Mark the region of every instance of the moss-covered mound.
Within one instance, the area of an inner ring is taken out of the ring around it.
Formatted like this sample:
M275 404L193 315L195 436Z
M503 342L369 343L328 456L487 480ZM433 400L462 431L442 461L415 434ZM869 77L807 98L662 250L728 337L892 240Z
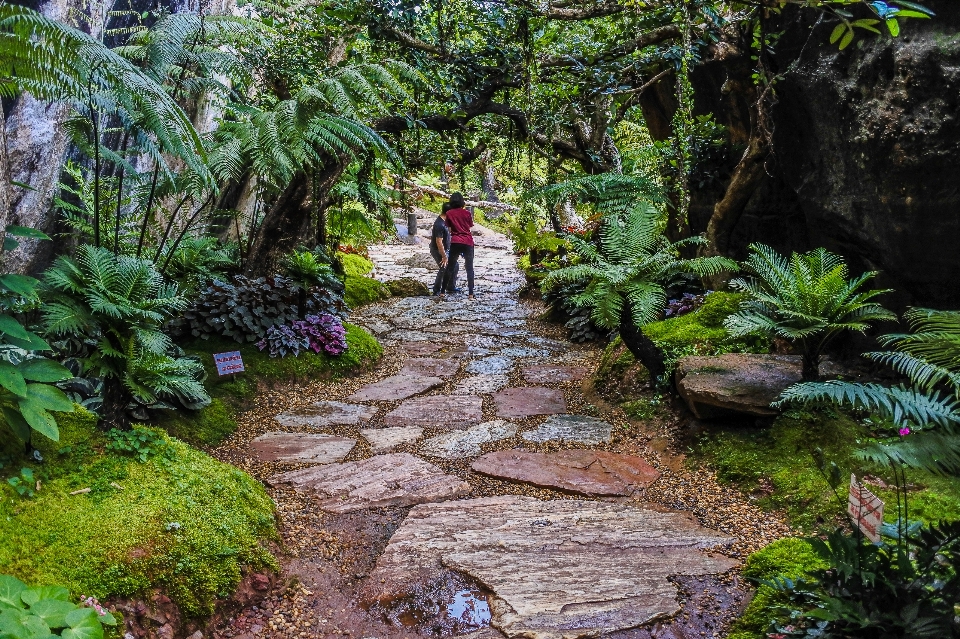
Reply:
M389 298L391 294L390 290L382 283L372 278L359 275L346 275L344 282L345 286L344 301L351 308L356 308L380 301Z
M845 473L855 473L859 477L870 475L878 479L869 487L888 504L884 517L891 522L897 517L893 477L890 471L858 459L855 454L860 442L869 441L871 434L868 427L834 410L816 413L794 410L781 415L769 429L737 428L718 424L702 435L693 448L693 461L710 464L722 482L731 483L753 496L761 508L784 511L791 525L805 531L816 532L845 521L846 486L839 488L842 505L816 466L812 453L819 448L827 461L835 463ZM913 485L908 492L910 517L930 521L960 519L960 478L941 477L920 471L908 471L908 481Z
M384 283L393 297L407 297L426 296L430 294L430 289L420 281L413 278L406 277L393 280L389 280Z
M749 556L743 571L743 576L756 582L768 581L781 576L796 580L804 576L810 571L827 567L824 561L818 556L809 542L799 538L785 538L773 542L763 549ZM765 639L771 621L776 617L775 607L787 603L786 598L776 592L773 588L760 584L754 597L741 616L734 624L728 639Z
M158 430L145 430L139 451L121 452L110 447L113 440L96 427L96 416L81 410L76 413L58 415L62 441L36 440L45 462L19 462L11 468L31 467L40 481L40 490L31 498L20 497L4 482L0 510L0 573L11 574L31 584L63 584L75 594L101 598L135 596L153 588L160 588L189 616L210 615L216 599L230 596L240 581L243 567L259 569L276 564L265 545L275 536L273 503L258 482L234 467L221 463Z
M335 377L371 368L382 356L383 350L376 338L359 326L345 323L347 350L338 357L306 351L298 357L272 358L253 344L240 345L229 339L196 340L185 348L191 354L198 355L206 368L208 377L206 385L213 398L211 405L199 411L181 411L167 415L158 424L175 436L198 446L215 446L236 430L236 413L246 408L261 383L269 386L282 381L305 381ZM211 354L235 350L241 351L245 369L242 374L220 378L217 374Z
M348 276L363 276L373 271L374 267L373 262L360 255L354 254L342 254L339 255L344 272Z
M672 371L679 359L688 355L713 355L731 352L768 352L769 344L765 339L757 337L741 338L731 338L722 325L726 317L736 311L741 299L740 295L715 291L707 296L702 306L696 311L677 317L651 323L643 327L643 332L664 351L668 371ZM621 402L635 399L649 381L649 374L617 337L605 349L595 380L596 389L610 400Z

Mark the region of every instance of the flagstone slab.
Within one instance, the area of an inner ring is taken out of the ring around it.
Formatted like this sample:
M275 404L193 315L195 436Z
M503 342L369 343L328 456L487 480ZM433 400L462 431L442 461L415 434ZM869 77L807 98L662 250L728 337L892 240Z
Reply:
M482 454L481 444L513 437L517 432L517 426L504 420L495 420L476 425L466 430L456 430L427 439L420 447L420 452L428 456L449 459L458 459L477 456Z
M419 426L437 428L463 429L479 424L482 420L482 400L479 396L433 395L406 400L384 417L385 426Z
M319 506L328 512L343 513L366 509L393 506L407 506L456 498L468 494L471 489L468 483L455 476L446 474L434 465L407 453L393 453L375 456L364 460L331 465L317 466L272 476L267 482L274 486L289 484L299 491L315 493Z
M472 360L468 363L465 372L477 374L508 374L514 366L515 360L511 357L498 355L495 355Z
M660 473L642 458L601 451L587 450L566 450L553 453L544 453L516 450L503 450L485 454L473 462L471 468L478 473L500 478L587 495L604 496L630 496L648 486L659 478Z
M369 384L361 388L348 398L354 401L392 401L405 399L426 391L443 383L442 379L438 377L413 374L398 374L386 378L380 381Z
M278 461L289 462L310 462L322 464L328 464L341 461L355 446L357 440L326 434L304 433L292 433L275 431L266 433L254 439L250 446L260 460L266 462Z
M523 433L522 437L526 440L540 443L548 441L561 441L574 442L592 445L611 441L613 425L600 419L583 415L564 414L551 416L535 430Z
M422 436L423 430L419 427L409 426L411 427L393 427L374 429L366 429L360 430L360 434L367 440L373 453L381 453L401 445L414 442Z
M401 346L401 349L408 355L412 357L425 357L430 356L443 348L440 344L429 342L417 342L415 343L406 343Z
M465 574L490 590L491 625L511 638L550 639L594 637L632 628L679 612L678 589L668 578L675 575L723 574L738 563L733 559L701 550L731 543L732 539L700 526L690 514L652 507L599 501L569 500L542 501L524 496L500 496L421 505L412 509L391 539L359 594L364 605L385 604L412 597L444 568Z
M314 428L323 428L333 425L354 425L372 418L376 414L377 408L369 406L333 401L321 401L310 405L291 410L278 414L275 418L281 425L289 427L304 426Z
M525 381L534 384L543 384L558 383L574 381L580 381L586 378L589 373L588 369L584 367L556 365L547 364L545 365L529 365L522 367L521 372Z
M490 394L505 388L509 383L509 376L500 374L480 374L466 377L459 381L453 392L454 395L477 395Z
M503 418L513 418L564 413L566 409L566 404L562 390L542 387L517 387L513 388L507 388L493 395L496 408L497 416Z
M411 358L406 360L399 374L430 376L445 378L450 377L456 374L460 367L460 362L456 359L422 358Z

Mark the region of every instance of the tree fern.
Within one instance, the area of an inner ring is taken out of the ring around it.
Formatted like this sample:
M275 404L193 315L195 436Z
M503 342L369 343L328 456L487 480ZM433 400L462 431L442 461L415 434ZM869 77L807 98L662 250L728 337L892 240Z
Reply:
M803 379L817 379L822 351L836 335L845 330L864 332L874 321L893 320L896 316L871 300L889 290L859 290L877 273L869 272L849 280L847 266L841 257L820 248L805 254L794 253L789 261L770 247L760 244L752 244L751 255L742 266L754 276L748 279L738 278L731 281L731 287L748 295L737 312L726 319L725 326L732 336L744 336L757 333L780 337L800 345L803 355Z
M525 199L542 200L553 203L571 200L577 202L593 204L597 211L604 214L622 212L630 209L639 201L658 203L664 202L663 188L653 180L643 175L624 175L612 173L601 174L583 176L528 191L525 195Z

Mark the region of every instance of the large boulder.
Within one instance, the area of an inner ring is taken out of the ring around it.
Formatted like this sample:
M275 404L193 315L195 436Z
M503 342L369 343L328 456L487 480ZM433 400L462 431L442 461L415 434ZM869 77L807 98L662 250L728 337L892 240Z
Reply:
M678 392L698 419L708 419L742 415L758 417L769 417L777 415L779 411L769 405L789 386L801 381L802 362L800 356L763 354L731 353L715 356L692 356L681 359L676 367L675 378ZM821 374L834 375L842 372L836 366L825 361L821 366Z
M394 280L389 280L384 283L393 297L408 297L427 296L431 293L426 285L416 279L408 277L405 277Z

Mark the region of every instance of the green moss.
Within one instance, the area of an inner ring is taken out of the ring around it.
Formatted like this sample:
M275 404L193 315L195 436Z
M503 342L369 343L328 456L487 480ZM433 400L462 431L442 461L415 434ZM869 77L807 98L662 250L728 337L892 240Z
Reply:
M237 409L219 398L214 398L210 405L198 411L178 411L161 422L161 426L170 434L191 444L199 446L216 446L237 429L237 423L235 417Z
M374 268L373 262L360 255L354 254L341 254L339 255L344 272L348 276L363 276L371 272Z
M37 441L46 462L33 467L43 486L34 499L20 499L4 483L0 511L0 573L11 574L29 583L66 585L73 593L101 598L136 595L160 587L190 616L210 615L216 598L229 596L240 582L243 567L277 566L264 543L276 538L273 504L259 483L240 471L159 432L167 452L142 463L106 450L106 436L96 428L96 417L81 410L73 414L58 414L62 442ZM90 488L90 493L70 495L72 491Z
M363 276L347 275L344 279L345 289L344 299L349 308L356 308L382 300L389 298L391 294L388 288L380 282L374 279Z
M743 576L756 582L772 579L781 576L796 580L803 577L810 571L827 567L825 562L817 555L809 541L799 538L783 538L772 543L748 557L743 572ZM771 620L776 617L776 607L787 603L787 598L769 586L760 584L753 598L733 627L730 637L738 636L743 638L758 639L764 637Z
M652 419L660 413L664 406L664 402L662 396L652 396L622 403L621 408L625 411L628 416L639 419L646 420Z
M407 297L426 296L430 295L430 289L420 281L410 277L406 277L395 280L390 280L383 283L388 289L391 295L395 297Z

